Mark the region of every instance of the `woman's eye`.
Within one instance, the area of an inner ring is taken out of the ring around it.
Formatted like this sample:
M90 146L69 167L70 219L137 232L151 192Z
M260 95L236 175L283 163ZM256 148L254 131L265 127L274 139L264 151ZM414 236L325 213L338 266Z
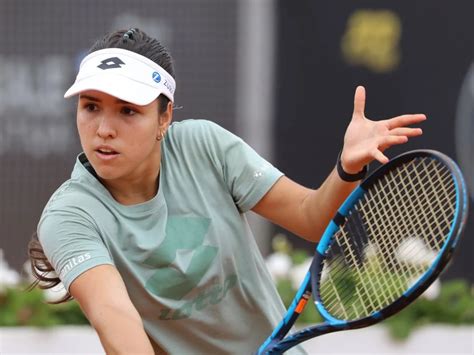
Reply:
M89 103L84 106L85 110L90 111L88 112L93 112L98 110L98 109L97 105L92 103Z
M137 112L136 111L129 107L124 107L121 109L121 113L125 115L133 115Z

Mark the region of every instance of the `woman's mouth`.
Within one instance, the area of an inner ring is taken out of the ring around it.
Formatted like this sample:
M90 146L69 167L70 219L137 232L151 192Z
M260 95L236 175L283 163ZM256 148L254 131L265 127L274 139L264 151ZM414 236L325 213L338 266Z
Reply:
M96 155L96 156L102 160L110 160L116 158L119 154L119 153L109 148L100 148L96 150L95 149Z

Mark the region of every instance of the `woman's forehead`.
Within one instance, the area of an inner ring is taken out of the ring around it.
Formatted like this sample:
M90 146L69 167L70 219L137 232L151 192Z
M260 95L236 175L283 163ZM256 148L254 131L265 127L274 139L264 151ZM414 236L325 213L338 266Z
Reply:
M79 99L92 101L95 102L109 104L122 104L131 105L139 107L151 107L155 105L157 100L155 100L149 104L144 106L140 106L126 101L119 98L103 92L95 90L89 90L79 93Z

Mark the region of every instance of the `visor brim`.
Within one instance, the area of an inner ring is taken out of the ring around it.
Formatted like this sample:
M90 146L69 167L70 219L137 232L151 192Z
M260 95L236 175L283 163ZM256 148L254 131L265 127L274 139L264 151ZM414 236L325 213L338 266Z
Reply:
M95 75L90 77L81 79L80 81L76 81L66 92L63 97L68 98L89 90L94 90L102 92L115 97L121 100L140 106L144 106L149 104L155 100L162 92L158 89L123 76L101 75Z

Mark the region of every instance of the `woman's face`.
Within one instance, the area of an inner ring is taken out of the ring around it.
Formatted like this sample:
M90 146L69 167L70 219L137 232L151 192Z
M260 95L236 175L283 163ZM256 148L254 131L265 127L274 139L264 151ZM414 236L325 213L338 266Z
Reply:
M89 161L99 177L105 180L139 179L145 177L149 174L157 174L160 160L160 143L157 139L162 131L167 130L170 119L166 113L161 118L158 109L158 101L154 100L151 104L144 106L138 106L121 100L117 98L98 91L86 91L80 94L77 110L77 125L82 147Z

